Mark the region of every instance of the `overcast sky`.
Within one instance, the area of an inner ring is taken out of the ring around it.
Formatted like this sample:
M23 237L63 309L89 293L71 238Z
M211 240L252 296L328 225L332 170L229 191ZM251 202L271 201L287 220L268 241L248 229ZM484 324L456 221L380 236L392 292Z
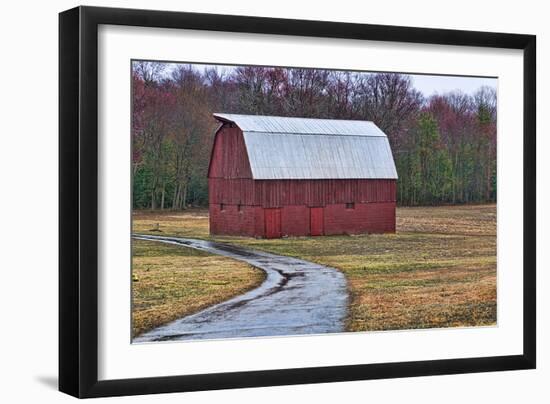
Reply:
M413 81L414 87L421 92L427 97L437 93L441 94L456 90L459 90L470 95L475 93L481 86L488 86L497 89L497 79L493 78L468 77L456 76L445 76L423 75L410 75Z
M482 86L488 86L497 89L497 78L492 78L453 76L423 75L418 75L408 74L412 79L414 87L428 97L435 94L441 94L457 90L472 95ZM207 68L216 67L221 71L226 72L234 68L234 66L218 66L199 64L193 64L194 67L201 71ZM165 72L168 75L173 69L177 67L177 63L167 63L167 68Z

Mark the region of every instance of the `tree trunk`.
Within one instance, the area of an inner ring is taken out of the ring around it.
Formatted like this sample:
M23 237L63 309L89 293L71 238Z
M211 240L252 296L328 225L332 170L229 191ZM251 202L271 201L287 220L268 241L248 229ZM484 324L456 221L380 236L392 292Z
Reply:
M172 202L172 210L177 210L177 203L179 195L180 185L178 184L180 183L176 184L176 189L174 190L174 194Z
M164 181L162 185L161 198L161 202L160 209L163 210L164 210L165 198L165 183Z
M155 210L156 208L155 191L154 187L153 190L151 192L151 210Z
M156 175L153 180L152 188L151 193L151 210L155 210L157 206L156 203L156 194L158 182L158 178Z
M181 201L181 209L185 210L187 208L186 204L187 198L187 182L183 187L183 189Z

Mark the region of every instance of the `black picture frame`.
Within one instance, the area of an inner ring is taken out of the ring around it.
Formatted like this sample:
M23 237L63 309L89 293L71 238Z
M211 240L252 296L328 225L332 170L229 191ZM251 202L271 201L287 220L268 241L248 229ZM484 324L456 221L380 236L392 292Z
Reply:
M96 397L314 383L524 369L533 369L536 365L536 158L536 37L532 35L480 32L268 18L111 8L77 7L59 15L59 240L59 390L77 397ZM289 369L99 381L97 376L98 366L98 107L98 28L100 24L286 35L414 43L519 49L524 51L523 113L524 147L523 166L524 170L523 299L523 354L507 356Z

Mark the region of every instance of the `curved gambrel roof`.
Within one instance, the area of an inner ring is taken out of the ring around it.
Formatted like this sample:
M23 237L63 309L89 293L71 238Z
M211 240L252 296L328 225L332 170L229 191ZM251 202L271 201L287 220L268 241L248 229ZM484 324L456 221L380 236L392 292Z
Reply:
M280 179L397 179L397 174L389 142L386 135L373 123L369 121L319 119L215 113L214 117L222 122L233 123L240 128L243 134L253 178L261 180Z

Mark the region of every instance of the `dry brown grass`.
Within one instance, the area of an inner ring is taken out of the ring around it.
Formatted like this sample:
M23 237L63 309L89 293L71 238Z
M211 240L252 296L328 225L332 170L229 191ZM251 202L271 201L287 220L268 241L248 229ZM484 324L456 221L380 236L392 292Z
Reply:
M398 208L397 221L397 232L413 232L436 233L458 235L476 235L496 236L496 205L492 204L484 205L461 205L445 207L420 207Z
M134 211L132 218L133 233L144 233L162 235L176 235L182 237L187 237L200 238L204 239L209 237L208 214L208 210L198 209L191 209L185 212L162 212ZM151 231L158 222L160 232Z
M496 324L496 205L491 205L397 208L397 234L349 236L308 237L268 240L234 237L216 237L215 239L285 255L299 257L340 269L346 275L351 298L348 314L347 329L353 331L491 325ZM154 223L159 223L162 233L199 238L209 238L207 210L197 210L179 214L152 214L138 213L134 215L135 231L147 233Z
M451 268L440 268L429 270L416 270L405 273L377 274L363 276L356 274L350 277L352 296L352 309L348 324L350 331L449 327L489 325L496 322L496 291L493 265L477 266L472 267L462 266Z
M155 327L192 313L240 294L261 284L265 277L263 272L242 262L192 249L187 247L139 240L133 240L133 276L132 291L133 301L132 312L133 316L132 329L134 337Z

